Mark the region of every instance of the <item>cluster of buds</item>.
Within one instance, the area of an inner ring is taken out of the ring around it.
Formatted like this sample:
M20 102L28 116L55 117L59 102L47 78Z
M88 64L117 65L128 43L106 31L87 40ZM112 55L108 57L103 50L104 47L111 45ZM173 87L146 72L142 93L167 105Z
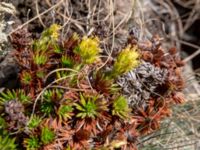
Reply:
M24 112L24 108L23 106L19 101L15 100L11 100L5 103L5 111L8 115L8 119L13 123L17 123L18 124L17 127L18 128L24 125L26 125L26 124L28 120L29 119L25 116Z

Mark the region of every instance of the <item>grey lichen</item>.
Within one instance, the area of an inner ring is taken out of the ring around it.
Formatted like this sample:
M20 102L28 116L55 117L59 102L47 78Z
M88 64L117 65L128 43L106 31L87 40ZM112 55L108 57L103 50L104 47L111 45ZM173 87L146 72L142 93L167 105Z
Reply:
M10 25L12 24L12 21L5 21L5 14L14 14L16 11L13 5L9 3L1 2L0 5L0 54L3 55L7 52L5 51L8 40L7 38Z
M165 69L161 69L148 62L142 61L140 66L124 75L119 78L118 77L118 82L117 82L122 89L123 94L127 97L128 101L130 107L134 108L141 107L145 108L147 104L147 102L150 98L153 93L154 93L156 88L164 83L167 76L167 70Z

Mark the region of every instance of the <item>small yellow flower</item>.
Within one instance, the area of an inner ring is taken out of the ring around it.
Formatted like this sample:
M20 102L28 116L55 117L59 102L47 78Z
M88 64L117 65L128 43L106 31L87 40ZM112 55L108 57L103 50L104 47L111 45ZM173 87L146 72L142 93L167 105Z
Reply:
M59 46L56 43L57 39L58 41L59 35L59 31L61 28L61 26L56 24L51 25L50 27L43 31L41 36L40 39L35 41L34 44L34 49L39 50L46 51L49 45L53 45L55 49Z
M79 47L76 50L76 51L83 59L86 64L88 64L93 63L96 59L97 61L98 56L100 52L99 41L100 40L96 37L92 38L84 37L83 38L80 44L79 43Z
M59 36L59 31L61 28L61 26L57 24L54 24L52 25L48 28L42 33L42 36L40 40L41 42L41 39L44 43L49 42L50 39L49 38L53 39L51 40L57 40Z
M51 34L51 38L55 40L57 40L59 36L59 32L58 32L61 28L61 26L56 24L55 24L51 25L51 27L49 29L49 33Z

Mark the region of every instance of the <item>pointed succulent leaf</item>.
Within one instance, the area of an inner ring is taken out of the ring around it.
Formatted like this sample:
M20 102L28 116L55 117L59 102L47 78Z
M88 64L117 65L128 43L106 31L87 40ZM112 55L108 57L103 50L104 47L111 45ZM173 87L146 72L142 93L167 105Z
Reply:
M81 101L80 99L80 101L83 106L87 105L86 104L85 98L84 98L82 94L80 94Z

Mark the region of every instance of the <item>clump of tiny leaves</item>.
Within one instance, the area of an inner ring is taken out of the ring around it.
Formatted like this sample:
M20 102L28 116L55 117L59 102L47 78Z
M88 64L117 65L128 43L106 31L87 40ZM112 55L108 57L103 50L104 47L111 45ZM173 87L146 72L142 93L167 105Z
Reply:
M180 71L181 61L176 58L174 52L169 53L171 59L169 63L160 47L152 47L153 50L145 51L150 48L140 47L138 42L131 43L129 38L127 45L116 53L111 59L105 53L100 39L94 35L89 37L85 36L81 38L76 33L64 40L61 40L59 32L61 28L58 24L53 24L42 33L40 39L32 39L30 33L17 31L11 36L15 37L12 42L15 49L14 56L18 64L20 70L18 76L20 84L17 89L10 90L6 89L0 94L0 132L5 134L0 135L0 148L36 150L45 149L78 149L137 149L137 142L139 137L159 128L159 121L166 116L170 115L170 105L174 103L180 103L184 101L180 91L183 87L183 82ZM148 104L137 108L132 108L129 104L129 98L119 84L118 79L136 69L140 65L142 61L146 61L158 67L168 69L168 76L164 84L160 85L150 95L151 99L144 104ZM164 66L167 62L169 66ZM20 36L15 35L25 34ZM22 44L26 42L25 46Z

